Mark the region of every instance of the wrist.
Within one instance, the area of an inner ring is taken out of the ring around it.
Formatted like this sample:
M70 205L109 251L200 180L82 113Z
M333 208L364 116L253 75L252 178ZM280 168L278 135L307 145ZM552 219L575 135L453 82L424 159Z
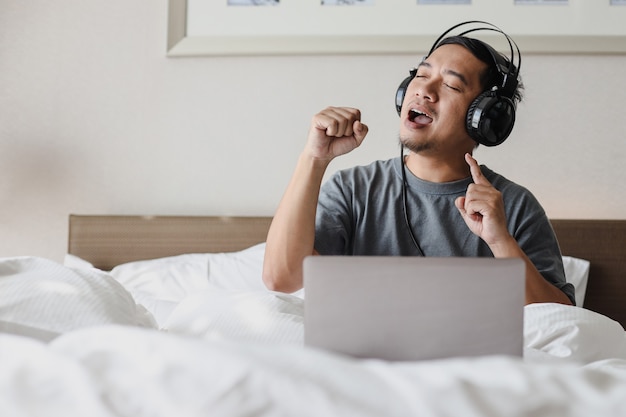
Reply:
M521 257L523 253L517 242L511 235L507 235L505 238L498 240L493 243L489 244L490 249L495 257L502 258Z
M330 161L327 161L316 158L305 152L303 152L299 157L293 179L297 182L309 184L307 186L314 186L318 189L321 184L325 173Z
M309 152L305 151L300 154L298 164L300 165L308 170L324 173L328 166L332 160L332 158L321 158L314 155Z

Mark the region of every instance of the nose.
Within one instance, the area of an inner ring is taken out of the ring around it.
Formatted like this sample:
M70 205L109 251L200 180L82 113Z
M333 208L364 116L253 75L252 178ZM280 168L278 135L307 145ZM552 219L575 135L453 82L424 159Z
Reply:
M438 95L436 90L437 80L430 77L428 78L422 78L416 77L411 84L413 85L413 94L426 100L433 102L437 101Z

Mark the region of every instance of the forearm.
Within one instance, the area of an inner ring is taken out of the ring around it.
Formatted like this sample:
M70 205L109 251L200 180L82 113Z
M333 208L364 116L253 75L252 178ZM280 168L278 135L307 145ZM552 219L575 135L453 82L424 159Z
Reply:
M571 305L571 302L565 293L544 278L532 262L519 246L512 236L504 242L491 247L492 252L496 258L520 258L525 262L526 268L526 304L551 302Z
M292 292L302 288L302 262L305 257L314 253L315 226L315 218L319 192L324 173L328 165L328 161L321 161L310 157L304 152L298 160L295 171L284 195L279 204L268 233L263 270L263 280L268 289L285 292Z
M295 171L276 212L267 237L263 273L263 281L268 288L275 291L292 292L303 287L302 266L304 258L314 253L315 230L315 220L318 198L323 177L329 163L337 156L350 152L361 144L368 132L368 127L360 122L361 113L358 109L343 107L328 107L313 117L305 149L299 158Z

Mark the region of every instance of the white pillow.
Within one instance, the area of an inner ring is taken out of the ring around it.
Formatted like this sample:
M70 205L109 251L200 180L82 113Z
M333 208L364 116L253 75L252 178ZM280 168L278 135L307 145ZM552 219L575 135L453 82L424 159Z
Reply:
M238 252L220 253L209 254L209 283L211 288L216 289L239 291L267 291L267 288L263 282L262 277L263 266L266 244L261 243ZM304 296L304 288L290 294L303 298Z
M65 254L63 265L69 268L77 269L80 268L86 269L95 268L93 264L75 255L71 254Z
M568 256L562 256L566 279L566 281L574 285L575 289L575 295L576 305L583 308L586 291L590 266L590 262L586 260Z
M245 290L265 290L261 277L265 245L262 243L238 252L195 254L188 254L126 263L113 268L110 274L128 290L138 302L151 312L161 327L178 303L187 296L208 289Z
M237 252L210 254L209 259L208 277L211 287L229 290L249 290L253 291L266 289L262 279L262 272L265 250L265 243L260 243L244 250Z
M209 340L223 340L258 343L283 344L303 344L304 302L302 298L289 294L264 290L258 291L208 290L188 297L180 303L162 328L168 332L193 336Z
M96 269L74 269L66 267L50 260L34 257L17 257L15 258L0 258L0 330L48 340L53 336L83 327L106 324L116 324L149 327L155 328L156 324L152 316L144 309L136 305L131 295L109 275Z
M109 273L130 292L136 301L152 313L159 325L163 323L178 303L189 294L209 288L207 278L208 270L208 254L187 254L183 255L140 261L129 262L115 267Z
M543 359L547 358L551 360L558 359L586 364L596 361L614 358L626 359L626 333L619 323L601 314L580 307L551 303L537 303L524 306L524 335L525 355L526 359Z

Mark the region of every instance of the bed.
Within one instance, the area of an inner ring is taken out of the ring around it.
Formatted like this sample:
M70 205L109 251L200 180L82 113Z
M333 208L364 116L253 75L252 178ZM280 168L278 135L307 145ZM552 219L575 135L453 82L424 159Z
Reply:
M241 250L265 241L272 217L164 216L92 216L70 215L69 222L68 252L88 261L98 268L109 270L117 265L137 260L158 258L189 253L233 252ZM610 317L626 326L626 220L552 220L563 254L590 261L590 269L585 300L585 307Z
M583 291L583 307L537 304L524 307L524 357L493 356L414 362L391 362L350 358L302 346L303 293L285 294L267 291L260 281L265 238L271 217L168 216L95 216L73 215L69 218L68 254L63 264L34 257L0 258L0 393L0 415L169 416L173 415L250 416L408 416L626 416L626 278L626 220L552 220L566 263Z

